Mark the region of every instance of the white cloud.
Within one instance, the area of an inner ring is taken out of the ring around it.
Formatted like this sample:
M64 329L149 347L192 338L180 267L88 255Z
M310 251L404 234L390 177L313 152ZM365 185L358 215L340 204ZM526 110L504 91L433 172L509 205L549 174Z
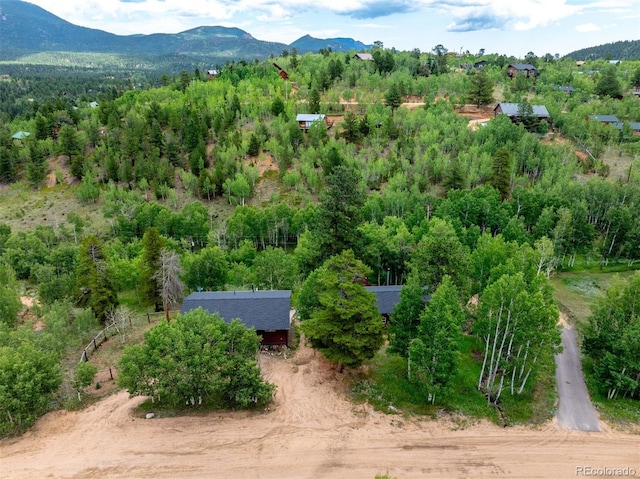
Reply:
M576 26L576 30L579 32L591 32L601 30L602 27L596 25L592 23L586 23L588 24L584 24Z

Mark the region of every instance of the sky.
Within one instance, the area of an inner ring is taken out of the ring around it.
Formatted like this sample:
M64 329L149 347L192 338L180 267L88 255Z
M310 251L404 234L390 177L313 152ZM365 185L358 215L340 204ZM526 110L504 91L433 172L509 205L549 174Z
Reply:
M200 26L220 26L241 28L257 39L288 44L307 34L317 38L348 37L369 44L380 40L386 48L429 51L441 43L448 51L478 53L482 48L487 53L494 53L523 58L530 52L543 57L546 53L563 55L579 49L624 40L640 40L640 0L328 0L28 0L48 11L74 24L122 35L161 33L176 33Z

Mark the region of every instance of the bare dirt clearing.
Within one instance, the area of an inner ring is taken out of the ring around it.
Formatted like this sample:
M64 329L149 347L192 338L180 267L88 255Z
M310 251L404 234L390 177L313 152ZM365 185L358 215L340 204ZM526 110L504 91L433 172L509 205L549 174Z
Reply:
M119 392L79 412L56 411L47 415L23 437L0 442L0 477L5 478L244 478L352 478L373 479L379 472L399 479L433 477L575 477L577 466L640 468L639 437L614 431L603 425L600 434L560 430L554 422L537 429L518 427L506 429L482 422L463 427L453 418L433 420L381 414L364 405L354 404L345 399L343 376L336 374L325 359L304 346L292 358L285 359L264 354L260 358L265 376L279 387L274 405L266 412L228 412L182 417L143 419L134 413L142 398L129 399L126 392Z

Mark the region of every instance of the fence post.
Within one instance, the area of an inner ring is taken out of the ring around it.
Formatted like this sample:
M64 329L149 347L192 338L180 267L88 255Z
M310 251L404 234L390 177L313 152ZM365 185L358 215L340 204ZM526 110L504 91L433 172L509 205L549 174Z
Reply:
M96 339L95 336L93 340L94 350L97 349Z
M109 367L110 378L113 380L114 379L113 376L112 369L113 368Z
M148 311L147 314L147 318L149 325L151 322L150 318L150 314Z
M86 349L84 349L82 354L81 361L88 362L88 359Z

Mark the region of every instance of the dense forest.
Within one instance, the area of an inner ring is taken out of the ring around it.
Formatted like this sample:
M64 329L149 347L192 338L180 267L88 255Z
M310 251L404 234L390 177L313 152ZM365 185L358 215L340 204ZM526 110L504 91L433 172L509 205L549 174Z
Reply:
M640 56L640 40L633 40L629 41L620 41L582 49L569 53L564 57L576 60L591 60L600 58L610 60L637 60Z
M67 356L76 354L101 325L116 321L125 306L141 311L175 306L175 296L198 290L293 289L302 330L312 343L340 366L356 366L372 359L386 341L424 403L446 405L462 363L475 362L480 374L462 380L492 407L531 401L548 377L560 339L549 276L555 271L586 264L635 266L640 257L640 144L637 125L640 120L640 61L612 65L602 58L578 65L572 60L529 54L523 61L536 67L539 75L507 75L514 59L499 55L451 56L441 44L428 51L397 52L376 44L371 62L333 51L302 55L287 51L270 61L228 62L213 78L197 69L179 74L137 78L15 69L0 84L0 270L0 433L21 431L49 408L69 401L70 374L78 392L86 382L86 366L69 371ZM596 322L584 344L586 354L594 354L597 377L611 395L638 398L640 368L637 361L638 316L631 307L625 321L608 325L611 336L626 334L629 352L623 354L613 342L601 342ZM365 284L404 284L400 302L385 328L375 316ZM11 201L58 191L66 199L36 225L23 221L30 212ZM25 292L35 295L40 329L19 317ZM142 349L128 353L122 367L134 372L144 361ZM517 103L517 116L493 115L496 102ZM295 117L300 113L326 115L303 129ZM178 293L168 296L165 269L172 270ZM265 400L271 390L250 373L246 373ZM589 115L616 115L618 123L606 124ZM550 115L541 120L533 113L542 104ZM165 336L187 334L164 326ZM284 80L274 62L289 75Z

